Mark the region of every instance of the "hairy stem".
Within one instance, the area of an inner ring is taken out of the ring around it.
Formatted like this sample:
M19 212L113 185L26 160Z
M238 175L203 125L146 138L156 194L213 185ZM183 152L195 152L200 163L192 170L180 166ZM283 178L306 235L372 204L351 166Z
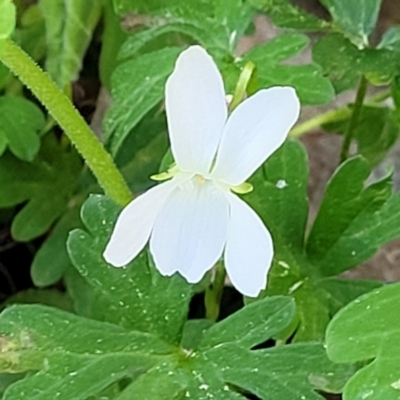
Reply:
M108 196L121 205L126 205L132 198L130 191L124 179L114 163L111 157L67 97L55 84L49 77L22 49L8 38L0 55L0 60L28 87L54 118L78 150Z

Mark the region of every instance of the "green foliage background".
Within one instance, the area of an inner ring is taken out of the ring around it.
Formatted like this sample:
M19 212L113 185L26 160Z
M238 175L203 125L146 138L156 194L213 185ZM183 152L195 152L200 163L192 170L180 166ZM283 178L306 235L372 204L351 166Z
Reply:
M192 44L200 44L212 55L222 73L227 93L233 93L242 69L249 61L255 65L250 92L278 85L294 86L303 106L328 105L342 92L357 89L361 81L379 93L338 110L333 109L295 127L291 134L296 137L321 124L328 131L351 138L357 145L357 154L341 163L329 181L315 220L310 221L307 188L309 177L307 154L299 141L289 140L250 178L255 190L243 197L262 218L274 238L275 255L267 286L257 299L245 299L245 306L221 321L187 318L191 303L210 283L210 276L193 288L178 275L168 278L160 276L146 250L124 270L107 265L101 256L121 207L101 193L100 186L56 123L4 65L0 63L0 193L1 222L10 227L13 240L30 243L39 239L30 272L35 288L9 298L0 317L0 392L5 400L167 399L243 399L250 394L261 399L323 399L322 393L343 393L344 400L398 400L400 387L397 310L400 286L371 280L348 280L341 275L372 257L383 245L400 237L400 198L392 189L392 172L372 184L369 179L372 168L383 160L399 136L400 78L400 26L392 26L377 40L372 39L382 1L378 0L320 0L330 17L323 21L287 0L112 0L41 0L29 6L23 1L0 0L0 60L5 43L12 39L46 70L67 96L73 99L73 82L86 72L88 48L97 48L95 74L103 92L112 96L100 130L96 132L120 169L135 196L151 186L150 174L157 172L168 149L166 122L163 106L164 86L180 52ZM237 42L252 30L255 14L264 13L280 31L278 35L237 57ZM310 48L311 60L299 64L295 58Z

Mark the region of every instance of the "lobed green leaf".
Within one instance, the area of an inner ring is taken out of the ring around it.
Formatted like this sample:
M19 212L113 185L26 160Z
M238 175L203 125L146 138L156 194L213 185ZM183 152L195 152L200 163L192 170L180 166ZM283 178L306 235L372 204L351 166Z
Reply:
M378 48L383 48L398 52L400 52L400 26L393 26L387 30L382 37L381 41L378 46Z
M376 85L381 85L386 84L391 81L398 72L399 66L399 62L398 57L395 52L387 48L369 49L360 49L339 33L333 33L325 36L318 41L313 48L313 60L320 65L331 80L337 93L354 87L357 83L361 75L365 75L370 82ZM338 49L333 53L332 49Z
M105 117L104 124L104 131L105 139L112 154L116 154L124 141L133 129L146 114L158 104L160 103L164 96L164 88L166 80L172 71L176 59L181 50L180 48L171 47L147 54L139 58L128 61L120 65L115 71L112 77L112 89L113 102Z
M310 31L321 31L329 28L329 23L320 19L313 15L308 13L292 3L290 0L250 0L251 4L258 9L263 11L270 17L274 24L282 28Z
M14 218L11 228L12 235L16 240L27 241L39 236L48 230L53 223L62 215L75 188L81 169L81 162L74 150L65 151L52 135L47 135L43 141L40 151L34 162L30 163L19 160L7 152L0 160L0 207L8 207L27 202Z
M296 300L297 310L297 317L288 330L282 333L280 337L286 339L295 333L294 341L315 340L322 340L328 323L334 313L348 302L379 285L369 281L349 281L334 277L344 271L353 268L369 258L384 244L400 236L400 203L397 195L391 195L391 178L387 177L380 181L365 188L365 181L370 173L369 163L361 157L356 157L345 162L336 172L329 182L317 216L306 241L304 240L308 214L307 193L307 159L300 145L295 142L288 142L271 157L251 180L255 190L244 197L258 213L272 234L275 248L275 257L269 275L267 290L260 296L290 295Z
M398 344L400 339L400 326L398 316L398 306L400 299L400 284L392 284L375 290L359 298L337 313L329 325L326 338L327 353L332 360L339 363L352 363L363 360L367 364L357 372L347 383L344 389L344 399L359 400L363 399L378 400L382 399L394 400L399 398L400 383L400 373L398 367L398 362L400 355Z
M76 79L81 68L83 57L92 37L93 32L99 20L102 8L102 4L101 0L84 1L78 0L40 0L40 5L42 9L46 25L47 53L46 67L52 77L62 89L67 84Z
M192 290L191 286L178 275L171 278L161 276L150 263L147 254L143 253L125 268L116 268L107 264L102 256L116 217L120 211L120 207L107 198L97 195L92 195L82 208L82 219L89 232L81 230L74 230L70 235L67 245L72 262L80 274L89 285L96 298L91 311L90 317L118 324L128 329L132 329L154 333L173 343L179 342L182 329L187 312Z
M328 78L324 77L321 68L316 64L290 65L282 62L296 55L306 47L309 41L307 36L299 34L283 34L255 47L243 56L244 61L251 61L257 66L257 83L259 89L279 85L286 85L294 87L303 105L304 104L321 104L330 102L334 96L334 90Z
M321 0L321 2L329 11L335 23L350 40L358 47L364 47L368 45L369 36L374 29L377 21L381 3L381 0Z
M45 127L45 119L43 114L39 108L33 103L21 97L1 96L0 99L0 156L8 148L18 158L25 161L32 161L39 151L40 143L39 133Z
M400 125L395 111L388 107L376 106L363 106L360 111L359 123L354 130L353 137L357 141L359 154L368 160L372 166L376 165L383 160L385 156L396 142L400 132ZM324 129L330 132L334 132L340 134L344 134L347 128L349 121L349 117L338 122L324 125Z
M106 392L111 393L113 400L165 399L166 390L169 397L178 399L184 396L204 400L212 397L220 399L245 399L245 393L257 394L260 399L278 400L283 398L294 399L300 394L306 399L323 399L314 390L338 391L352 371L351 367L335 365L328 360L321 344L315 343L285 346L253 351L248 348L270 338L274 331L271 325L275 322L284 327L290 322L294 312L293 301L288 298L278 297L265 299L242 310L225 321L220 322L207 329L200 350L180 349L165 342L156 335L127 329L113 324L86 319L60 310L37 305L11 306L0 315L0 372L16 373L17 383L8 382L3 400L45 400L50 398L86 400L91 396L98 397ZM232 335L231 329L236 333L238 328L246 336ZM23 371L31 371L24 379ZM164 320L164 327L168 327L169 322Z

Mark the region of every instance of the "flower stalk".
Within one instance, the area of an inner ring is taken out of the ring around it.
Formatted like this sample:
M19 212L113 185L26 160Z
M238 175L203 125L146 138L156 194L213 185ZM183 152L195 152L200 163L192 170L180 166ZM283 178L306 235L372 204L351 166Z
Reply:
M16 44L8 38L0 55L0 59L32 92L47 109L69 138L94 174L107 195L121 205L126 205L133 197L124 179L106 150L68 98L39 66Z

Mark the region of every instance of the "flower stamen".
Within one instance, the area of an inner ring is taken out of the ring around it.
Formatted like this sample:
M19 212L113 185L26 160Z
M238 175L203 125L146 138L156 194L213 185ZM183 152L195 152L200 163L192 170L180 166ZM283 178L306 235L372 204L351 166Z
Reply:
M198 181L199 184L202 185L205 183L206 179L201 175L197 175L196 177Z

